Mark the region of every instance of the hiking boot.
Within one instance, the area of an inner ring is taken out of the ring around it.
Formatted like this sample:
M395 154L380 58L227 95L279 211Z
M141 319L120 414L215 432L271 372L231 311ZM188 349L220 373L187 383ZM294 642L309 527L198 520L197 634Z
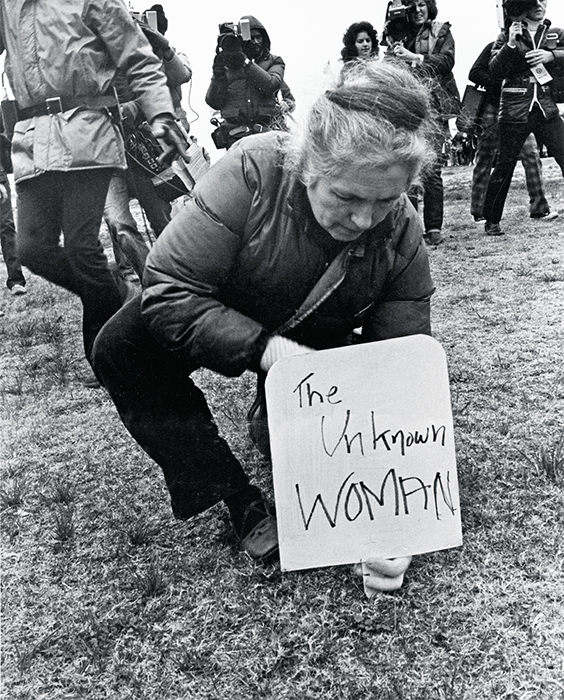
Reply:
M494 223L486 221L484 230L486 235L497 236L504 235L504 230L503 232L499 224L500 223Z

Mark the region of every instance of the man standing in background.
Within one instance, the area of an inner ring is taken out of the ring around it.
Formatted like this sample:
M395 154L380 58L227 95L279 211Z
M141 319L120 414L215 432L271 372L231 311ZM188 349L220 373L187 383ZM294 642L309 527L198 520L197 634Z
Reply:
M562 70L564 62L564 30L552 27L550 22L544 19L548 0L537 0L535 6L526 13L525 17L512 15L511 4L507 3L507 13L512 21L507 31L502 33L495 42L490 63L490 71L493 77L502 80L499 120L499 147L498 158L489 183L484 204L485 230L486 235L503 235L500 224L507 195L520 150L531 131L545 145L560 167L564 177L564 124L555 101L554 78L557 70Z
M18 120L14 129L12 156L18 203L18 250L21 262L32 271L80 296L83 307L83 340L87 359L99 328L121 307L121 299L98 236L106 194L113 169L126 167L113 84L117 69L124 70L156 135L167 143L170 151L183 150L173 115L173 105L159 61L121 0L68 0L64 3L55 3L51 0L0 0L0 53L6 52L5 68L17 105Z

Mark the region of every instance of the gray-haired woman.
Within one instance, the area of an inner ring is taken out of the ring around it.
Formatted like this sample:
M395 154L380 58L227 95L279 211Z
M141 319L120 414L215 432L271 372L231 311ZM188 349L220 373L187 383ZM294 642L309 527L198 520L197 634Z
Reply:
M353 330L362 327L361 342L430 332L430 299L433 289L419 218L404 194L421 167L433 156L428 135L430 118L429 97L426 89L403 68L369 61L348 72L313 104L301 135L274 132L245 138L216 163L195 188L193 201L173 219L153 247L147 261L142 298L134 299L112 318L97 337L93 364L131 434L163 470L175 516L187 519L224 500L243 549L256 559L271 557L277 550L276 520L272 509L219 434L203 395L189 375L201 366L231 377L250 369L262 377L280 357L349 344ZM374 560L369 587L390 589L400 585L409 559L392 561ZM294 315L313 290L323 300L300 321Z

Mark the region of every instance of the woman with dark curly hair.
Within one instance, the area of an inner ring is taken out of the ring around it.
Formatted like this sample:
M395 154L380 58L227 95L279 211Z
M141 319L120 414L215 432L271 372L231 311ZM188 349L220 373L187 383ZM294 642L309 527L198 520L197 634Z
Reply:
M378 55L379 45L377 33L372 24L366 21L362 21L353 24L347 29L343 37L343 42L344 46L341 52L341 56L344 63L356 60L372 58Z

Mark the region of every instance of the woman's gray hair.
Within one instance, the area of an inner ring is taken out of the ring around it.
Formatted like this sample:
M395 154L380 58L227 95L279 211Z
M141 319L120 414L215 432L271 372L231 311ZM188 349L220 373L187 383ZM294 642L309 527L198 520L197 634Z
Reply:
M336 84L313 103L301 131L295 135L290 151L290 161L297 169L304 183L352 167L364 168L388 166L394 164L404 164L413 180L421 168L435 158L432 137L436 127L431 108L430 94L428 88L411 75L409 70L393 63L369 60L342 71Z

